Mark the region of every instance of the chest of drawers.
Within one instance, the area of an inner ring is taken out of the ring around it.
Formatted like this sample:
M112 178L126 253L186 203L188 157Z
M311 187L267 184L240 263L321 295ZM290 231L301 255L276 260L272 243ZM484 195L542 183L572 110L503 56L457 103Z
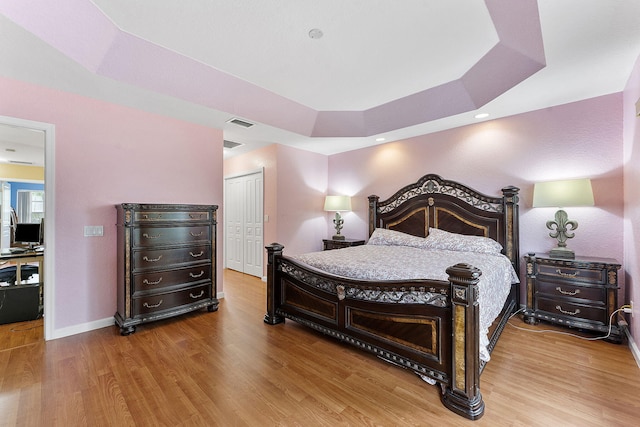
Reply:
M530 254L525 257L527 284L527 304L524 314L524 320L532 324L542 320L561 325L593 331L606 335L609 331L610 316L617 309L618 271L621 266L616 260L608 258L578 257L571 259L552 258L545 254ZM609 340L618 342L623 338L614 317Z
M117 256L118 272L117 311L114 317L122 335L135 333L136 325L170 317L206 307L210 311L216 311L219 303L216 297L216 205L140 204L127 203L117 205Z

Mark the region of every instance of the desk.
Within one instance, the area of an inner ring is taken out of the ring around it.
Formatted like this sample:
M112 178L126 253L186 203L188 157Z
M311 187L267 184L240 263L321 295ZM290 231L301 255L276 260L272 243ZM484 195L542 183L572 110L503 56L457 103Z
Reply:
M10 264L16 264L16 281L8 286L4 286L0 287L0 324L12 323L37 319L42 313L42 297L44 253L32 251L17 253L12 253L4 251L0 253L0 267ZM38 269L39 279L38 283L22 284L22 265L30 263L38 262Z
M0 267L1 267L9 263L16 263L16 284L21 284L21 265L31 263L38 262L39 266L38 272L39 274L39 282L42 284L44 271L43 267L44 259L44 251L35 252L37 251L17 252L12 253L4 250L0 254Z

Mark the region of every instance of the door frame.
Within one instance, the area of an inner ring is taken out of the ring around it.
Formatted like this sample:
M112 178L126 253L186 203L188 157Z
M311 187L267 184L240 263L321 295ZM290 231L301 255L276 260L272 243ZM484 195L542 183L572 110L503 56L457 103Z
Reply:
M55 214L55 161L55 124L33 121L0 115L0 124L44 131L45 138L45 179L44 183L45 193L45 206L44 235L45 246L44 257L43 291L44 305L44 340L55 339L54 331L55 307Z

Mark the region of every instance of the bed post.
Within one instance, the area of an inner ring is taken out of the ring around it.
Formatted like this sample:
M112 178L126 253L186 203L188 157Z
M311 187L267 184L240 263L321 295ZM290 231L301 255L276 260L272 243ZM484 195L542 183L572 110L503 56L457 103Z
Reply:
M443 392L441 399L444 405L454 412L472 420L480 418L484 412L484 403L480 391L479 326L478 283L481 274L480 270L470 265L461 263L450 267L446 271L449 277L452 306L451 376L449 384L443 386Z
M370 195L372 196L368 196L369 204L369 238L372 234L377 226L377 210L378 206L377 205L379 200L379 196L375 195Z
M514 186L509 186L502 189L504 204L503 208L505 217L504 223L505 249L505 255L510 259L518 277L520 277L519 235L519 188ZM520 285L515 283L512 287L512 293L514 294L515 304L514 311L520 308Z
M504 211L505 219L504 223L505 249L505 255L511 260L514 265L514 268L519 276L519 268L520 264L519 259L519 225L518 220L519 216L518 207L519 197L518 198L519 188L512 186L501 189L504 196Z
M284 322L284 317L276 314L276 302L280 300L281 288L277 282L279 266L275 261L276 256L282 256L284 246L278 243L273 243L265 247L268 256L267 275L267 312L264 317L264 322L268 324L273 325Z

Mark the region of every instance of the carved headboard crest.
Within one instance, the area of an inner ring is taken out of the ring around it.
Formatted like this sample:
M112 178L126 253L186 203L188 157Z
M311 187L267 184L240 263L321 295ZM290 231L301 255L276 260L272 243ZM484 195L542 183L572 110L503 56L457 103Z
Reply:
M513 186L502 188L503 197L494 197L479 192L463 184L454 181L446 180L435 174L427 174L414 183L405 186L388 199L381 201L377 195L369 196L369 236L378 227L389 228L415 235L424 237L430 227L439 228L452 232L463 234L480 235L493 238L502 244L505 253L512 261L517 272L519 263L518 198L519 189Z

